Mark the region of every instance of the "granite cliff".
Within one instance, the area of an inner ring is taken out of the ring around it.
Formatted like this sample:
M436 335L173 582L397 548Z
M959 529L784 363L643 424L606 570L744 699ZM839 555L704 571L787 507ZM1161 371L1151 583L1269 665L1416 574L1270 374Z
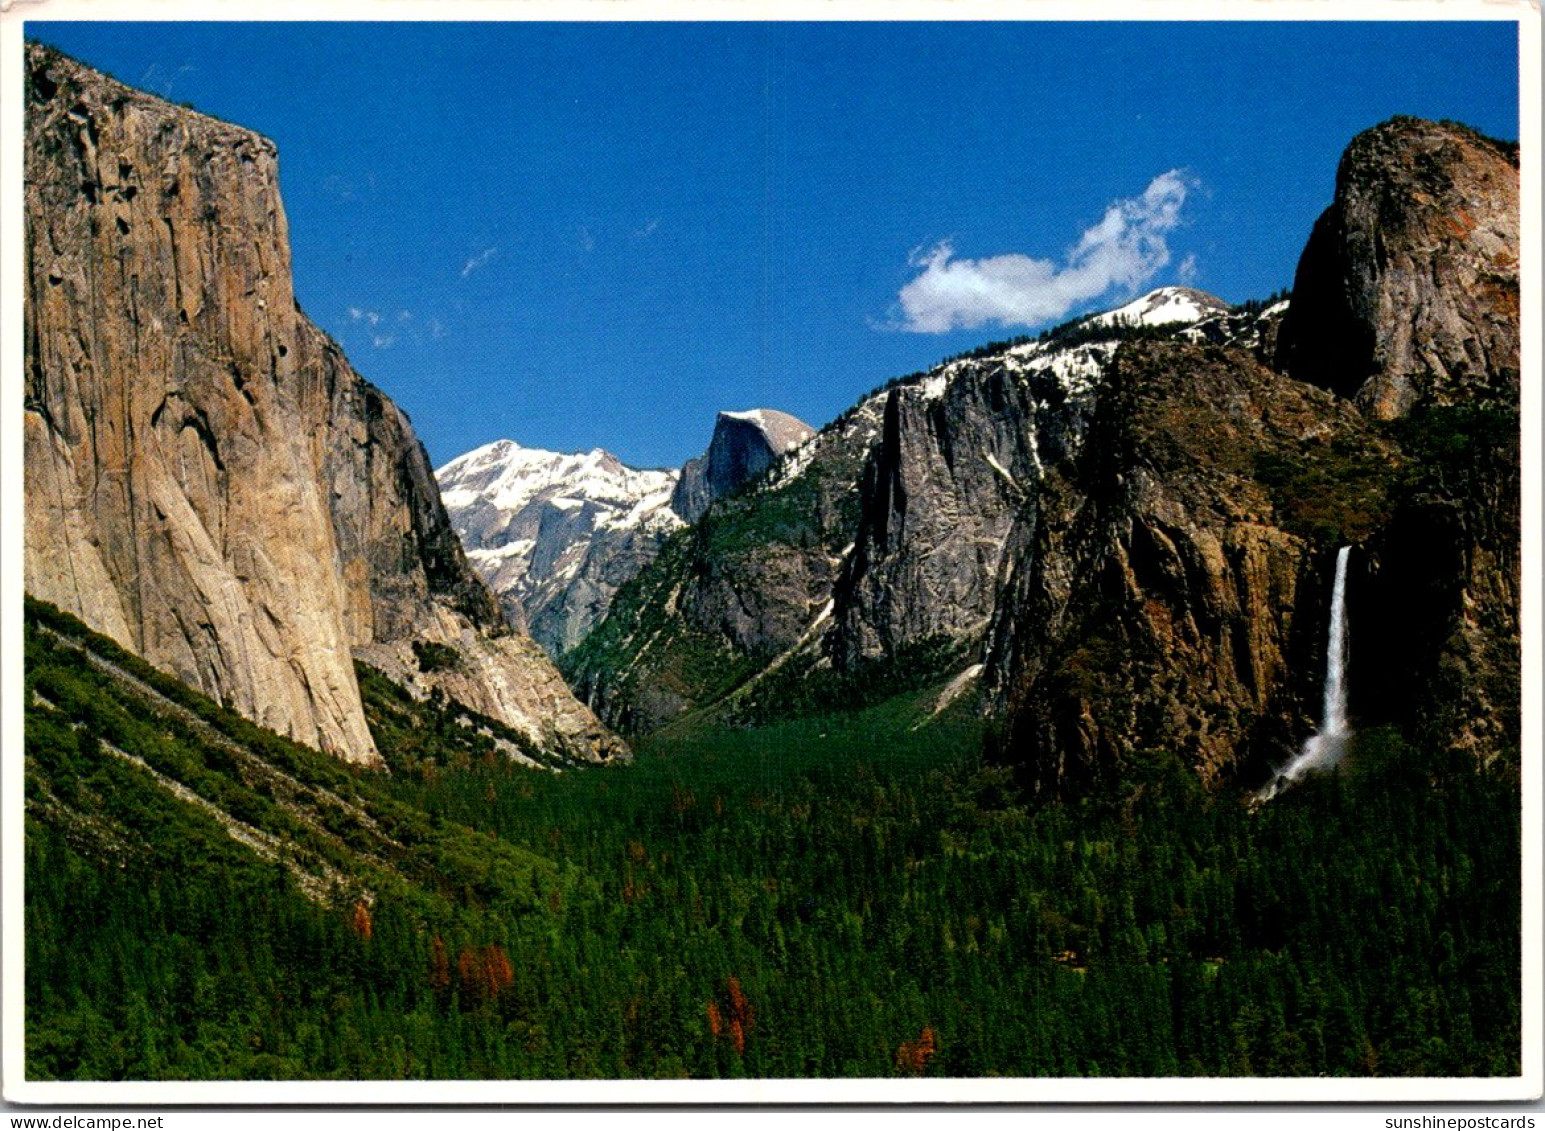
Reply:
M423 450L401 410L361 377L295 304L274 145L261 136L130 89L41 45L27 47L26 226L26 583L28 591L65 609L186 682L274 729L354 762L379 761L361 707L353 666L356 655L423 693L435 686L569 757L601 760L625 749L566 688L539 648L503 623L493 597L471 571L446 515Z
M1161 749L1211 783L1259 776L1289 758L1317 723L1331 582L1338 546L1352 544L1353 725L1385 725L1489 759L1518 757L1518 337L1516 153L1463 127L1397 118L1354 139L1340 168L1334 202L1310 234L1290 300L1228 306L1209 296L1174 287L1028 339L995 344L871 394L741 493L716 503L619 594L610 615L565 665L584 695L617 725L645 731L704 708L746 722L840 705L835 694L939 686L977 699L994 722L992 748L1040 791L1096 787Z
M1141 750L1173 750L1211 783L1253 761L1280 762L1314 725L1334 546L1366 535L1383 498L1378 487L1396 455L1354 408L1328 393L1277 374L1238 349L1153 341L1123 347L1105 375L1100 406L1080 458L1050 466L1039 486L1037 508L1021 513L1008 576L998 600L985 677L993 705L1005 722L999 753L1024 767L1036 788L1098 785L1122 773ZM1335 467L1334 479L1279 483L1276 468ZM1318 493L1325 486L1354 495L1334 503Z
M1295 276L1292 307L1283 324L1276 360L1290 375L1351 397L1380 420L1403 416L1419 405L1444 405L1490 399L1516 404L1519 391L1519 178L1517 146L1489 139L1460 124L1397 117L1354 138L1339 165L1334 202L1316 222Z
M710 444L703 456L689 460L682 469L671 499L672 508L686 523L694 522L704 514L714 501L729 494L767 469L777 458L810 438L815 430L789 414L769 409L754 409L740 412L725 411L718 414Z
M694 709L714 703L785 652L816 642L829 620L834 586L858 528L857 486L865 454L880 430L880 398L872 397L823 430L784 453L751 482L734 485L691 524L664 541L657 557L618 590L607 616L563 661L562 667L578 691L612 723L633 731L649 731Z

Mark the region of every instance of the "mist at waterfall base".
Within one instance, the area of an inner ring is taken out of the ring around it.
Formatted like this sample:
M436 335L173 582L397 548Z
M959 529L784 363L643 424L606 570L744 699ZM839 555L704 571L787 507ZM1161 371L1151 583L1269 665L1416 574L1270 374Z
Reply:
M1276 773L1272 779L1257 795L1260 801L1268 800L1309 773L1332 768L1341 760L1351 735L1347 715L1348 702L1347 675L1349 640L1346 600L1346 581L1351 546L1341 546L1337 555L1328 628L1327 659L1320 729L1306 740L1300 752Z

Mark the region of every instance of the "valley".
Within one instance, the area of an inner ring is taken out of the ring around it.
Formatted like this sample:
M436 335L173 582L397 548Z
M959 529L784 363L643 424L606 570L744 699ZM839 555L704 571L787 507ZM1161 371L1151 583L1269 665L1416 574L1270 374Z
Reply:
M138 90L35 42L27 47L25 997L28 1080L101 1080L1519 1076L1522 1044L1522 467L1518 147L1455 123L1395 116L1352 137L1290 289L1235 304L1188 285L1163 286L1037 332L982 344L873 389L818 429L775 407L717 410L708 446L679 468L632 468L601 447L565 454L501 438L434 467L410 420L297 305L272 141Z
M32 1079L883 1077L1013 1075L1507 1075L1518 1071L1517 935L1490 926L1517 914L1517 792L1505 780L1408 746L1390 732L1362 736L1346 773L1302 784L1256 811L1231 792L1208 796L1184 767L1155 753L1116 791L1075 806L1028 805L1005 770L980 761L980 722L956 706L934 715L937 688L858 711L742 731L710 728L661 735L625 766L534 773L474 739L457 718L366 675L366 704L392 772L353 770L244 722L194 694L175 692L202 727L116 686L83 656L115 653L110 644L40 608L29 617L28 1062ZM300 876L242 845L229 820L290 844ZM208 801L190 806L114 750L131 752Z

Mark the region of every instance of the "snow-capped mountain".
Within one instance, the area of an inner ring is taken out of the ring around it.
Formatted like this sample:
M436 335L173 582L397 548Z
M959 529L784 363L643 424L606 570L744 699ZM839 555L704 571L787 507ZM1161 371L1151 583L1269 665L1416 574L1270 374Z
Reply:
M1213 295L1189 287L1165 286L1150 292L1119 308L1090 317L1085 323L1100 325L1154 326L1196 322L1211 315L1227 313L1230 305Z
M567 454L525 447L504 439L461 455L436 472L448 514L472 564L501 600L508 620L526 626L533 637L555 658L576 645L607 610L617 589L653 559L670 533L701 516L711 504L770 466L777 458L814 434L814 430L793 416L769 408L719 413L709 448L682 469L642 470L629 467L604 450Z
M882 389L859 404L847 426L817 432L792 415L764 408L718 413L709 448L678 471L630 469L604 450L562 455L502 440L454 459L437 472L445 504L470 560L504 604L507 614L556 657L573 649L604 616L617 589L653 561L666 537L766 470L762 489L776 490L804 473L811 463L836 460L856 476L878 438L885 393ZM1029 474L1038 475L1043 452L1076 448L1109 363L1124 338L1153 328L1176 339L1257 347L1278 322L1282 309L1233 308L1213 295L1185 287L1163 287L1111 311L1091 315L1030 340L990 348L938 366L927 374L899 382L901 398L927 403L949 398L957 381L975 382L987 363L1024 386L1039 412L1020 438L1001 437L1005 452L1022 444ZM992 474L1011 477L1005 457L986 455ZM841 458L823 453L834 446L853 450Z
M616 589L654 556L665 537L684 524L669 506L679 471L633 469L601 449L569 454L530 448L502 439L458 457L436 471L446 509L474 567L500 598L511 621L526 624L532 636L551 654L558 655L574 645L604 613Z

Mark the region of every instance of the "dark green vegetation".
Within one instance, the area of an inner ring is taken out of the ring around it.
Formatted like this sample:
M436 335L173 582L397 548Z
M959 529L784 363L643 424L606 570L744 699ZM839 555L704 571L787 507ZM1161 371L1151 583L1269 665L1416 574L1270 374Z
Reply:
M1284 529L1318 543L1331 546L1363 541L1389 518L1389 492L1398 466L1388 452L1369 448L1359 437L1338 436L1328 444L1306 446L1305 456L1296 457L1273 451L1260 451L1255 458L1255 476L1273 502L1276 517Z
M730 705L729 717L741 725L760 725L783 720L847 713L867 708L934 682L966 665L966 648L948 636L939 636L897 649L892 655L859 659L841 671L811 652L799 653L746 688Z
M1516 779L1408 747L1390 731L1370 735L1344 774L1297 788L1257 811L1227 792L1207 797L1172 757L1142 755L1117 790L1076 804L1026 807L1003 772L979 763L979 723L950 709L930 719L938 688L855 712L738 731L704 726L643 745L633 766L541 773L509 763L466 716L409 699L370 672L363 688L391 774L350 769L247 724L40 605L28 612L27 1041L28 1077L449 1077L1184 1074L1515 1074L1519 1069L1519 809ZM182 801L127 754L205 800Z
M803 628L809 618L801 587L789 581L830 565L855 538L861 502L856 488L868 448L843 441L841 422L827 426L802 473L782 477L781 463L720 500L692 526L671 536L653 562L619 588L604 619L559 662L563 674L587 701L600 683L614 702L601 712L609 723L630 734L648 732L690 710L719 702L771 663L787 647L762 632L759 623L795 616ZM709 596L727 589L749 608L725 608ZM697 571L704 561L713 563L705 577Z
M1516 410L1483 406L1426 406L1403 418L1376 427L1391 448L1380 451L1352 437L1337 437L1329 445L1306 442L1297 457L1266 451L1257 453L1254 472L1271 498L1282 526L1294 533L1327 545L1364 541L1389 521L1394 511L1422 498L1472 498L1492 484L1505 482L1508 470L1518 464L1519 418Z
M460 669L462 665L460 654L454 647L433 641L414 641L411 647L420 669L427 673L439 671Z
M769 654L738 655L726 648L721 638L692 624L682 624L674 614L679 593L671 583L692 556L699 526L673 534L651 566L625 583L618 591L606 616L577 647L561 657L560 668L572 687L582 688L613 671L626 672L618 681L621 693L630 703L636 701L641 684L650 687L654 699L667 699L666 716L677 703L717 701L770 660ZM640 642L655 647L664 659L640 673L618 661ZM651 723L650 719L633 720L626 711L615 723L623 729ZM737 500L731 499L723 507L738 509Z

